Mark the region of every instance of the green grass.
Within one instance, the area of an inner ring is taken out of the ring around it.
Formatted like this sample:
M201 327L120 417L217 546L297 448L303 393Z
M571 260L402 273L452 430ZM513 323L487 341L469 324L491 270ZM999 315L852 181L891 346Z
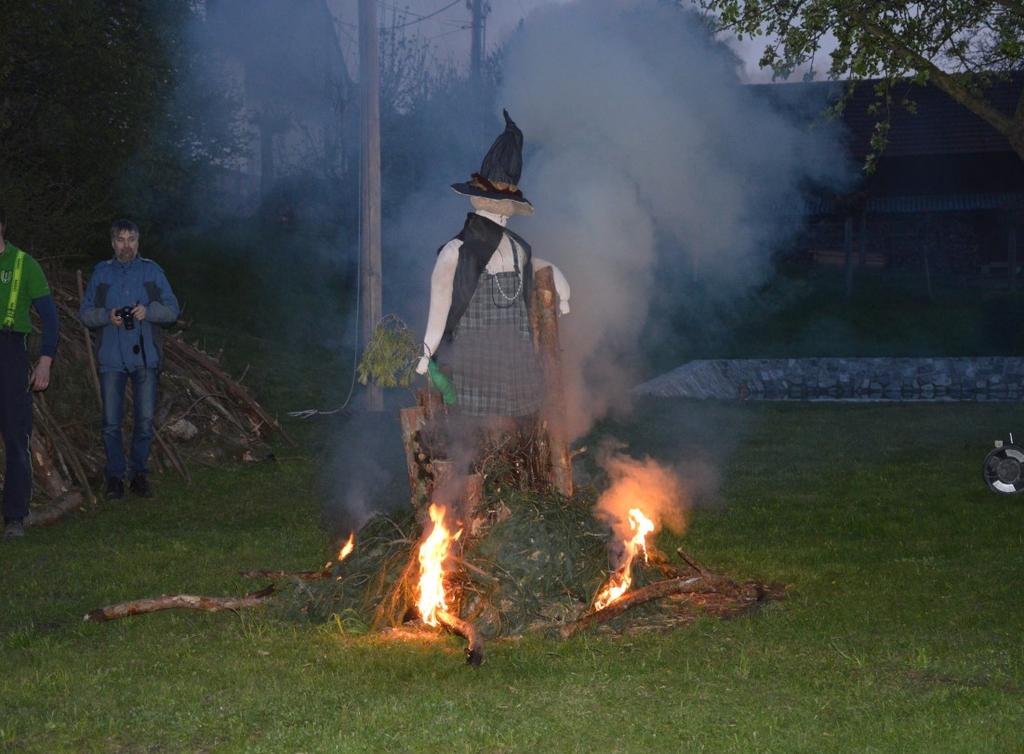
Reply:
M15 751L243 751L250 752L448 751L808 751L1019 751L1024 745L1024 605L1019 586L1024 567L1024 501L991 494L980 480L981 462L993 439L1024 430L1023 414L1015 404L833 406L665 402L641 404L631 419L604 423L595 434L627 440L632 450L691 467L698 459L721 473L718 491L700 496L682 540L688 550L715 570L792 585L789 598L750 617L704 620L670 633L616 637L585 635L564 643L535 638L490 643L485 665L475 672L462 663L461 640L448 637L403 642L341 634L336 624L289 622L254 609L237 615L167 612L98 625L82 623L81 615L100 604L165 593L239 594L255 586L236 574L247 568L307 569L327 559L329 542L317 527L319 503L312 493L318 460L282 448L278 464L238 466L200 474L191 488L162 478L156 503L114 502L13 543L0 543L4 580L0 598L0 700L0 749Z

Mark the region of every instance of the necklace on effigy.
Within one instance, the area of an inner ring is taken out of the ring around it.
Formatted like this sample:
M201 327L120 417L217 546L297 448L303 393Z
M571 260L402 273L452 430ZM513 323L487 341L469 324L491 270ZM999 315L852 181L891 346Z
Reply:
M518 259L515 242L509 239L512 251L514 271L517 277L518 285L514 294L510 296L503 290L497 273L492 273L492 277L500 295L509 303L514 302L519 296L522 290L523 284L523 277L519 270ZM503 256L499 245L498 254L503 260Z

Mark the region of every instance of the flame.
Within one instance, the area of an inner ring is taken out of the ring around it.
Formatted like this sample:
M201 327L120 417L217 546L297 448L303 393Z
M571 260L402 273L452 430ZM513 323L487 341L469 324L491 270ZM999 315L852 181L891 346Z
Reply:
M429 534L420 547L418 556L421 570L417 607L423 621L429 625L438 625L437 610L447 610L447 605L444 584L444 562L448 555L450 544L459 539L462 533L461 529L453 535L444 525L445 507L431 504L429 514L433 526Z
M322 570L326 571L330 569L335 565L340 563L351 554L354 549L354 532L352 532L345 543L341 548L335 561L330 560L325 563Z
M354 532L352 532L345 543L340 550L336 560L339 563L349 556L354 549Z
M647 535L654 531L654 523L639 508L633 507L628 512L629 525L633 536L625 542L626 552L626 557L623 563L610 578L608 582L594 600L594 609L600 611L623 595L629 588L632 582L631 566L634 559L639 552L643 553L646 562L648 556L646 542Z

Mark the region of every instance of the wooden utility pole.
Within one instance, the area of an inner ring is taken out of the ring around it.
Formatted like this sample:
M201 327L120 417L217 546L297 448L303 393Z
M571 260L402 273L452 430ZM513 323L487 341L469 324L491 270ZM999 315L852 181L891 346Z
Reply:
M483 67L486 51L485 39L486 17L490 10L488 0L467 0L467 6L472 14L471 31L470 68L470 79L472 96L475 100L473 106L481 136L485 138L492 124L486 96L484 90Z
M380 137L378 20L376 0L359 0L359 33L361 121L360 191L361 195L360 231L361 235L360 261L361 315L361 339L364 347L369 343L375 328L382 317ZM383 407L382 389L372 383L368 388L368 409L380 411Z
M471 79L478 88L481 82L485 43L485 19L489 10L488 3L484 0L467 0L467 5L472 13L471 34L472 32L470 69Z

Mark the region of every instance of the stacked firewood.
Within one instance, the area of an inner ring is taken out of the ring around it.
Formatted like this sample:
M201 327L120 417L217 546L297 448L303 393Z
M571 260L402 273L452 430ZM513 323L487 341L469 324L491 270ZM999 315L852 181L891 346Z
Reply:
M33 505L27 524L36 525L51 523L72 510L99 499L103 478L104 454L100 437L100 390L91 335L80 323L77 316L82 290L82 276L50 270L48 276L60 320L60 343L49 390L34 395L34 429L31 443L34 489ZM223 368L219 355L212 355L185 340L186 322L180 321L167 331L163 344L163 356L151 462L155 470L174 473L190 481L190 465L216 465L227 460L255 461L269 456L266 440L276 432L287 438L276 419L266 412L242 383L245 374L236 380ZM131 438L132 397L128 388L125 409L125 438ZM29 341L38 339L38 330Z

